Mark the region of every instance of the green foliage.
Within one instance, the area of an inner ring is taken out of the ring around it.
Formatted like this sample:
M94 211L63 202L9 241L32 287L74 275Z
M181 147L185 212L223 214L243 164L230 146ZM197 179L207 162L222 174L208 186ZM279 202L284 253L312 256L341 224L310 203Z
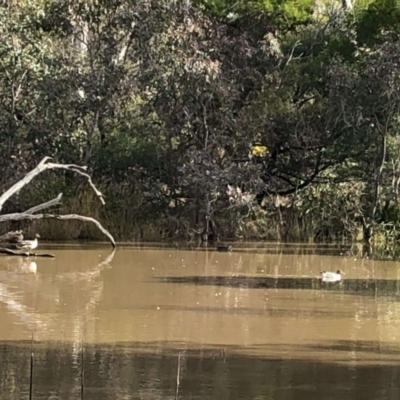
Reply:
M361 227L361 217L363 213L362 195L365 189L365 184L361 182L351 182L327 183L310 187L300 194L296 202L296 206L301 214L307 219L312 226L313 236L316 241L327 241L347 239L356 239ZM338 171L327 171L323 176L334 178L338 176Z
M59 1L14 2L0 6L0 103L3 111L0 116L0 184L3 190L30 168L44 155L50 155L60 162L87 164L107 198L107 209L91 209L88 194L75 199L77 182L66 174L39 181L14 203L14 208L23 209L63 191L66 197L66 208L79 208L108 220L120 237L174 237L189 238L220 233L237 237L328 240L340 238L358 238L361 227L365 231L372 225L392 235L400 220L397 208L400 177L398 133L400 117L400 77L399 6L394 0L375 0L358 3L354 13L333 7L321 16L323 5L310 0L256 0L252 1L200 0L193 3L144 0L89 1ZM70 236L88 237L93 232L70 225ZM44 224L57 237L63 232Z
M203 5L206 9L210 10L213 14L225 18L229 21L234 21L243 17L250 16L255 19L263 15L267 15L282 28L286 29L298 25L310 22L313 14L315 4L315 0L261 0L245 1L241 0L237 1L233 0L198 0L197 4Z
M129 136L124 131L110 136L106 146L102 146L99 142L94 150L93 162L96 167L95 175L99 171L99 177L106 175L120 183L124 181L128 173L136 168L143 168L152 174L156 174L159 170L162 164L158 157L156 143L142 141L141 139Z
M400 33L400 5L398 0L375 0L368 3L364 9L360 7L360 11L357 14L357 22L356 26L357 34L357 39L360 46L366 45L371 46L378 43L382 43L390 39L393 40L398 40Z

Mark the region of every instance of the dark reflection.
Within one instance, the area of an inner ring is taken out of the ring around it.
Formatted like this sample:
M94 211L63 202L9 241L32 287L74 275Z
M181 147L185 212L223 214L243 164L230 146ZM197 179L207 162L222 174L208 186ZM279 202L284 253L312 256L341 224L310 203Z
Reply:
M373 246L367 243L315 243L311 244L307 243L288 243L266 242L234 242L232 244L234 253L246 253L284 255L308 255L333 256L346 258L382 261L400 261L400 246L386 245L388 246ZM205 251L210 252L217 251L216 247L212 245L204 247L195 243L182 242L144 243L119 243L118 246L121 250L125 247L136 249L157 251L174 250L191 250L199 252ZM82 249L100 249L105 247L102 244L90 242L82 242L73 244L64 245L50 243L46 243L46 247L52 250L63 249L79 250Z
M317 350L328 351L332 350L349 352L350 351L360 351L373 354L386 355L393 356L393 360L397 361L400 354L400 349L396 347L382 347L381 342L367 341L358 341L343 340L339 341L334 341L336 342L327 341L323 344L307 345L308 350L312 348Z
M234 242L232 252L239 253L285 255L299 255L334 256L355 259L361 259L381 261L395 261L400 260L400 247L388 246L375 247L365 243L343 244L327 244L287 243L265 242ZM184 242L165 242L163 243L146 244L140 243L120 243L119 248L125 248L157 251L174 250L190 250L200 252L216 252L217 248L211 245L207 247L201 246L197 244ZM54 244L46 244L46 246L53 250L62 249L78 250L87 249L101 249L105 247L97 243L84 243L82 244L70 244L66 245Z
M140 399L162 400L175 398L178 354L181 354L179 389L179 398L196 400L215 399L246 400L250 399L267 400L285 400L289 399L304 400L339 399L344 400L394 400L399 398L400 371L397 365L352 365L332 364L310 360L256 358L232 354L235 349L200 351L169 351L157 352L156 348L148 349L148 352L135 350L139 344L132 343L124 346L86 346L84 350L83 366L84 370L84 400L111 400ZM80 399L81 359L75 357L72 345L48 343L36 343L34 347L35 358L33 380L33 398L37 400L48 399ZM29 360L30 344L2 343L0 347L0 368L2 375L0 382L0 399L28 398L29 378Z
M361 294L385 296L396 296L400 295L400 281L396 280L370 279L347 279L334 283L328 283L324 282L319 278L299 278L283 277L275 278L271 277L223 276L185 276L181 277L171 276L156 279L160 282L184 284L223 286L234 288L261 289L296 289L319 290L326 290L339 291L343 293L354 294Z
M180 306L176 305L172 306L164 305L163 308L164 311L191 311L199 313L206 313L229 314L233 313L237 315L250 316L258 316L267 317L265 316L287 318L300 316L305 318L310 317L326 316L328 311L322 310L304 310L283 308L276 307L268 309L256 309L248 307L234 308L236 309L205 306L204 307L198 306ZM354 312L349 310L335 309L333 310L329 310L330 317L339 317L350 318L354 317ZM143 310L152 310L152 307L142 307ZM370 315L376 317L376 313L370 313Z
M232 252L237 253L262 254L271 255L328 256L355 259L360 259L380 261L395 261L400 260L400 247L388 246L375 247L365 243L343 244L317 244L295 243L257 242L235 242L232 246ZM176 250L189 250L199 252L217 252L219 249L211 245L207 247L185 242L175 243L139 244L129 244L130 248L155 251ZM119 247L124 248L123 242Z
M347 257L368 258L368 252L362 247L346 245L321 245L315 244L311 245L303 244L297 244L268 242L242 243L239 242L232 245L220 246L211 246L206 247L187 243L166 243L150 245L137 244L128 246L144 250L165 251L166 249L175 250L189 250L199 252L229 252L227 247L232 247L231 252L238 253L288 255L325 255Z

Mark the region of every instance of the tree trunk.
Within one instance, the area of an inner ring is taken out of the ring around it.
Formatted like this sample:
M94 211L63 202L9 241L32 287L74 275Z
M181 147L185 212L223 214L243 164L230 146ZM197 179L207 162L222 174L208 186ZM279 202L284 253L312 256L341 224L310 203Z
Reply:
M364 240L370 244L372 244L374 239L374 230L375 220L379 199L381 187L381 182L382 174L386 157L387 149L387 144L386 131L383 131L382 134L381 149L378 164L375 169L372 191L372 196L371 203L367 217L364 221Z

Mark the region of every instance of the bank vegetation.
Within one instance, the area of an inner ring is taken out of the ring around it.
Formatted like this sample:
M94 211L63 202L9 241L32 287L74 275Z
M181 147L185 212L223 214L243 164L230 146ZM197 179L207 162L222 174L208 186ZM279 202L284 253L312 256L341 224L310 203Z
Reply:
M400 9L396 0L346 1L283 0L253 1L207 0L190 1L136 0L11 0L0 4L0 186L1 194L49 154L57 163L85 165L106 199L106 208L94 201L96 194L84 188L84 180L68 171L60 173L47 172L5 206L4 213L18 212L56 197L62 191L64 201L58 212L67 213L74 210L102 221L118 240L196 240L243 239L297 241L363 240L394 244L400 233L399 189L400 185ZM74 220L61 224L46 220L32 222L46 239L97 239L102 233Z

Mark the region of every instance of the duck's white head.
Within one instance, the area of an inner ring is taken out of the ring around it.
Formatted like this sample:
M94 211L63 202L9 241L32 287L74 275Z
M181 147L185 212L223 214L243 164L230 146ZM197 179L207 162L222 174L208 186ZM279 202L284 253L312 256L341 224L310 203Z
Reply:
M40 237L40 236L37 232L35 235L35 239L41 238Z

